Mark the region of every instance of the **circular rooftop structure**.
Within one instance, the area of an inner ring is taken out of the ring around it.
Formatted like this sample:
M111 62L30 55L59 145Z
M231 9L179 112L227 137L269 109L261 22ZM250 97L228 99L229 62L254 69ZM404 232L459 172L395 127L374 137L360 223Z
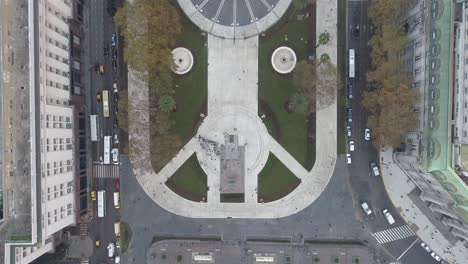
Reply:
M292 0L178 0L179 4L191 21L203 30L215 36L226 38L246 38L257 35L266 30L280 19L289 6Z
M289 47L281 46L283 47L278 47L273 53L271 58L271 62L272 66L278 73L285 74L289 73L295 68L297 60L295 52L290 48Z
M193 65L194 62L192 53L187 49L182 47L176 47L172 52L173 60L175 65L171 68L173 72L180 75L188 73L191 69Z

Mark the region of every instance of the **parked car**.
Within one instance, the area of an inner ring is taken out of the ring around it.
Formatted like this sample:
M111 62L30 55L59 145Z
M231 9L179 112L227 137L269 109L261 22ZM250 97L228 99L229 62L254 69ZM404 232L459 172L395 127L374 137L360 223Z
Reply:
M115 247L114 243L109 243L108 248L107 246L108 252L108 256L109 258L113 258L114 256L115 251Z
M96 98L97 102L101 102L102 98L101 100L101 94L99 91L96 95Z
M114 104L118 104L118 98L119 100L118 96L118 93L116 92L114 92L113 95Z
M375 162L371 162L370 164L370 168L371 172L374 176L379 176L380 174L379 169L376 163Z
M350 151L354 151L355 147L354 141L351 140L349 143L349 149Z
M423 247L423 249L427 252L431 252L431 250L428 246L428 245L423 242L421 243L421 247Z
M112 57L115 61L117 58L117 48L113 48L112 51Z
M120 256L116 256L115 259L115 264L119 264L120 262Z
M114 73L118 72L117 71L117 61L115 60L112 61L113 69Z
M347 164L351 164L352 163L351 158L351 154L347 153L349 154L346 154L347 162Z
M120 243L121 245L120 240L120 236L117 236L116 239L116 243L115 243L117 248L120 248Z
M361 205L362 208L367 215L371 215L372 213L372 211L366 202L362 202Z
M347 136L350 137L351 135L351 127L349 126L346 127L347 132Z
M393 217L388 210L389 209L385 209L382 211L385 217L387 222L391 225L395 223L395 221Z
M111 152L112 154L112 159L114 164L119 164L119 152L118 148L113 148Z
M352 108L348 107L347 110L347 119L348 123L351 123L352 121Z
M113 33L111 39L112 46L115 47L116 46L116 42L117 42L115 33Z
M115 135L114 133L114 145L118 145L119 143L118 136L117 132Z
M348 99L352 99L353 97L353 84L352 82L348 82L347 89L347 95Z
M441 261L441 257L439 256L434 252L432 252L431 255L436 261L440 262Z
M113 89L114 93L118 93L118 90L117 83L113 83Z
M91 191L91 197L92 201L95 201L96 199L96 191Z
M371 136L371 133L369 128L366 128L365 131L365 140L368 140L366 141L370 140Z

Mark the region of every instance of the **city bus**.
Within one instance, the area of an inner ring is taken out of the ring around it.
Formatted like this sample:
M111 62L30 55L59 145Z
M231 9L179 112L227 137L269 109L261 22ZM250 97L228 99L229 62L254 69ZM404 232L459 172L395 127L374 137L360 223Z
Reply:
M97 115L90 115L90 119L91 135L91 141L98 141L98 137L97 132L98 128L97 127Z
M354 49L349 49L349 78L354 78L355 76L355 53Z
M106 204L106 191L104 190L99 190L98 193L98 217L103 217L105 216Z
M110 164L110 146L111 136L104 136L104 148L103 150L104 154L103 163L106 164Z
M105 90L103 90L102 93L103 114L103 116L107 118L110 114L109 99L109 91Z

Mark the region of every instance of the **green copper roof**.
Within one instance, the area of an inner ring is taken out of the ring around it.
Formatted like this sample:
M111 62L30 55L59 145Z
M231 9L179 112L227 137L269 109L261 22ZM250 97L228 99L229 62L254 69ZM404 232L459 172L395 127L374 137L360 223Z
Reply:
M452 158L451 128L452 86L452 80L451 76L452 68L452 49L453 39L451 35L453 31L453 13L454 3L450 0L437 0L432 2L429 10L431 21L429 29L429 59L428 63L429 69L428 82L430 91L435 91L439 96L435 98L429 97L430 92L426 92L426 123L428 124L424 132L427 147L424 156L427 170L445 189L455 201L454 208L465 221L468 221L468 188L453 169L451 164Z

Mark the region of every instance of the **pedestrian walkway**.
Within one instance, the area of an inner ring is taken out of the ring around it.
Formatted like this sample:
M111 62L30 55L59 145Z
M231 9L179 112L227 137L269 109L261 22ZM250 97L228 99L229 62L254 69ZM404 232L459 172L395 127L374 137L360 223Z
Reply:
M395 228L388 229L374 233L372 233L372 236L377 240L379 244L383 244L415 236L415 234L408 225L402 225L404 226L393 227Z
M80 236L87 236L88 234L88 225L84 223L81 223L79 227L80 227Z
M115 165L93 164L93 177L96 178L111 178L118 179L119 177L119 165Z
M393 150L389 149L381 152L381 162L382 178L388 195L395 206L400 212L405 221L416 230L416 235L432 249L435 253L443 258L447 262L453 264L465 264L468 257L468 250L465 245L461 241L451 244L414 203L408 195L417 187L406 175L404 171L396 164L393 158Z
M81 264L86 264L90 263L89 260L89 258L85 258L87 259L81 259Z

